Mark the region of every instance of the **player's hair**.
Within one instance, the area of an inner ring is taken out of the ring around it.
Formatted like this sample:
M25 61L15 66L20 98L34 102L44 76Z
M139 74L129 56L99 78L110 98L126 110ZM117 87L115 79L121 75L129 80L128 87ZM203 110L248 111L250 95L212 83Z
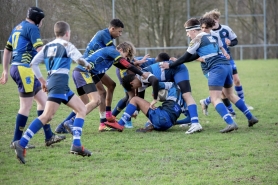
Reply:
M119 28L124 28L124 25L121 20L117 19L112 19L110 22L110 27L115 27L116 28L121 27Z
M68 23L64 21L59 21L55 23L54 28L54 32L56 37L63 37L66 33L66 32L70 30L70 27Z
M170 56L166 53L162 52L163 53L159 53L157 57L158 61L169 61L170 60Z
M30 7L27 12L27 18L31 20L37 25L39 25L41 21L45 16L43 10L39 9L41 8L35 7Z
M200 25L201 25L205 24L207 28L212 28L215 24L215 22L212 18L208 17L204 17L200 18L199 22L200 20Z
M198 19L196 18L190 18L192 19L187 20L184 25L184 26L186 29L190 29L201 30L200 27L200 23Z
M130 83L136 78L135 75L136 74L127 74L129 75L125 75L122 79L122 85L126 91L131 91L132 89L132 85Z
M117 47L117 49L122 49L124 53L125 52L129 53L127 55L127 59L130 61L132 61L134 57L135 53L136 55L136 50L132 43L128 42L124 42L120 43Z
M204 17L209 17L213 19L218 20L220 18L221 14L219 10L218 9L214 9L210 11L205 13L203 16Z

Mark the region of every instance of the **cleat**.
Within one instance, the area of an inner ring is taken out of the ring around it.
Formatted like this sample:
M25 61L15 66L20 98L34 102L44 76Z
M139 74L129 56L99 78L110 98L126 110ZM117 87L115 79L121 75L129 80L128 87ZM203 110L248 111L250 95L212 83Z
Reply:
M116 121L116 117L112 115L111 117L106 117L107 121L110 122L115 122Z
M259 122L259 120L255 117L254 116L249 120L248 121L248 126L251 127L255 124Z
M232 118L232 119L236 119L236 113L234 112L229 112L229 113Z
M119 122L114 121L116 122L111 123L113 122L105 122L104 124L108 126L116 129L120 132L122 132L124 130L124 126L123 126L119 124L117 123Z
M201 132L202 130L202 126L198 123L194 123L193 125L192 123L188 131L185 132L185 134L191 134L197 132Z
M64 123L61 123L56 127L55 132L61 134L65 134L69 133L64 126Z
M251 106L247 104L245 104L248 109L250 110L254 110L254 107Z
M91 152L82 146L78 147L79 146L72 145L70 151L71 154L79 155L84 156L82 157L88 156L88 157L92 155L92 152Z
M129 121L127 121L124 126L126 128L133 128L133 126L131 120Z
M21 146L19 142L21 141L19 140L16 141L12 143L14 147L16 155L17 158L20 163L25 164L26 149Z
M117 129L109 127L105 125L101 126L100 124L99 128L99 132L105 132L109 131L107 132L112 131L117 131Z
M64 128L65 128L67 132L72 134L73 122L73 120L71 119L64 122Z
M32 149L36 147L33 145L29 145L29 144L24 148L27 149ZM13 142L10 143L10 148L13 149L15 149L13 145Z
M205 104L205 99L201 99L203 100L200 100L200 104L202 108L202 111L204 115L208 116L208 105Z
M64 136L57 135L53 133L52 137L48 140L45 140L45 145L48 146L53 145L51 144L57 143L67 138Z
M140 128L136 130L136 132L140 132L144 133L153 131L154 129L154 127L151 123L149 124L146 126L146 124L144 128ZM148 121L147 123L149 123Z
M233 124L227 125L227 127L222 130L219 131L222 133L227 133L238 129L238 127L236 123L234 122Z

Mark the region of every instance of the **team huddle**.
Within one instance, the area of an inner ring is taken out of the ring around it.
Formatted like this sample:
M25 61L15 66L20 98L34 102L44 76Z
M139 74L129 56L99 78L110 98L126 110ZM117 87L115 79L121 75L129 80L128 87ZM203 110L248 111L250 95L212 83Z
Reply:
M73 137L70 153L83 156L91 156L92 153L80 143L85 116L98 107L100 117L99 132L117 131L121 132L126 128L133 128L132 119L142 112L148 119L144 127L136 130L138 132L164 131L175 125L188 125L189 129L184 133L191 134L204 130L199 121L196 103L192 95L188 69L184 63L195 61L199 62L204 75L208 81L209 96L199 101L204 115L208 115L208 106L211 102L218 113L226 123L226 127L219 131L223 133L227 133L238 129L235 119L235 115L231 102L246 116L249 128L258 123L258 119L250 112L253 108L245 103L243 89L239 79L236 65L230 54L229 48L237 44L237 37L230 27L219 24L220 12L215 10L205 13L201 19L192 18L186 21L184 25L187 35L191 40L188 48L184 55L177 59L163 52L154 58L147 55L140 57L135 57L136 51L131 42L123 42L115 46L113 40L121 36L124 25L119 19L111 20L109 27L99 31L92 37L83 55L70 41L70 25L63 21L55 22L54 29L56 39L44 45L40 37L40 29L44 16L44 11L36 7L28 8L27 18L13 29L4 50L3 65L3 71L0 81L4 85L8 79L9 64L11 60L10 74L18 87L20 106L16 119L14 135L10 147L15 150L18 161L25 164L26 149L35 147L29 144L30 139L43 127L45 135L45 145L50 146L67 138L60 134L70 133ZM106 73L113 65L117 68L116 73L125 95L112 111L111 107L116 83ZM49 122L57 111L62 102L73 110L55 129L56 135L52 132ZM37 111L38 117L32 121L23 134L34 99L37 104ZM77 65L72 72L72 76L78 96L69 88L69 74L73 60ZM152 90L152 102L145 101L145 89L151 86ZM42 76L39 66L43 61L47 70L47 80ZM161 101L163 105L156 107L157 101ZM182 113L186 115L184 119L178 119ZM118 121L116 117L125 109Z

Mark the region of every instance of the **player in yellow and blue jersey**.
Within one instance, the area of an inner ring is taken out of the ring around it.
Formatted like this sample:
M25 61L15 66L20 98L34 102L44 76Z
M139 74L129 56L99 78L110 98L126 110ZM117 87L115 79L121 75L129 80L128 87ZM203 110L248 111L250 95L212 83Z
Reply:
M4 50L3 65L3 72L0 81L1 84L5 84L8 79L8 70L10 61L11 61L10 74L13 80L14 80L18 87L20 103L20 107L16 117L16 119L13 142L20 139L25 128L33 101L34 99L37 104L37 113L39 117L44 110L45 104L47 97L45 93L41 90L41 84L35 76L30 67L30 63L33 58L42 47L43 43L40 36L40 32L39 28L42 24L42 21L44 17L44 12L40 8L34 7L29 7L27 14L27 18L19 24L13 29L11 34L8 40ZM47 146L59 141L65 139L65 137L56 135L52 133L49 123L43 126L45 137L45 141ZM32 148L35 146L27 145L26 148ZM11 148L14 147L10 144Z

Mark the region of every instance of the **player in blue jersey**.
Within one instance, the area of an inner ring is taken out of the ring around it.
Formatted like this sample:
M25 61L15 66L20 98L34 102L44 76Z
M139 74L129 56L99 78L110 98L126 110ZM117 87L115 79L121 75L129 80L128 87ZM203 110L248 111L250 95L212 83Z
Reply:
M205 17L203 18L202 19L202 25L201 29L202 31L210 34L216 39L220 49L221 50L223 55L229 60L230 58L229 54L226 51L223 47L223 44L221 39L219 36L219 34L215 34L217 33L211 31L215 23L213 19L209 17ZM228 98L225 97L224 93L222 93L222 100L225 105L226 106L228 110L230 115L234 118L235 118L235 112L232 106L232 105L228 99ZM208 115L208 106L207 101L201 100L200 101L200 105L201 103L203 113L204 115ZM210 100L210 97L206 98L209 100ZM207 74L204 75L207 77ZM203 59L202 61L204 61Z
M88 44L85 51L83 55L84 58L88 57L89 55L102 48L109 46L113 46L115 47L113 43L113 39L115 39L121 36L123 31L124 25L119 19L112 19L110 22L109 27L99 31L96 33ZM112 97L116 84L108 75L104 74L103 75L101 79L102 83L107 87L107 92L105 89L102 85L96 86L96 87L101 99L99 106L100 116L100 123L103 123L103 121L106 121L106 117L109 119L114 119L112 118L111 109ZM71 113L63 122L59 124L55 130L58 133L65 133L66 131L64 126L64 122L68 120L69 120L75 116L75 115L74 111L72 115ZM83 102L86 104L89 102L88 97L85 95L81 97ZM110 128L104 128L103 129L107 130Z
M160 63L164 63L162 62L158 63L156 63L149 66L141 70L144 72L149 72L153 75L161 82L174 82L180 87L182 95L187 104L190 117L191 117L191 122L192 124L190 128L186 133L187 134L191 134L195 132L198 132L202 130L202 127L199 122L196 103L195 102L191 94L191 88L189 78L189 74L187 69L185 65L181 65L174 68L165 70L160 68ZM138 89L139 92L142 92L144 90ZM156 102L152 103L151 104L153 106Z
M182 94L180 90L174 83L170 82L160 82L156 82L160 89L166 89L168 90L167 94L164 94L164 97L160 97L160 101L163 101L162 105L157 108L152 105L154 102L150 103L143 99L137 96L132 98L129 103L123 115L119 121L114 123L108 122L104 123L111 127L118 129L118 131L123 131L125 123L127 122L138 108L147 116L150 121L150 124L148 124L143 128L136 130L138 132L149 132L153 130L164 131L168 129L177 123L177 120L181 113L186 113L187 117L188 113L186 109L186 104L183 99ZM135 89L146 88L145 82L149 82L147 79L143 79L134 74L129 74L124 76L122 82L123 87L129 92L135 90ZM155 84L153 84L154 92L154 100L158 100L158 93L155 88ZM190 123L190 118L187 118L182 121L178 123ZM150 74L149 78L154 78L154 76Z
M215 26L213 27L212 32L213 33L217 35L221 38L223 45L223 46L228 53L229 55L230 53L229 47L235 46L238 42L236 34L233 31L229 26L225 25L221 25L220 26L219 21L221 14L217 9L212 10L212 11L205 13L203 17L209 17L215 20ZM240 81L237 69L235 62L231 56L230 59L230 64L232 65L233 73L234 87L237 94L243 101L245 101L243 88ZM200 100L200 102L202 105L203 110L206 110L211 101L209 97L208 98ZM231 107L231 106L227 99L224 101L226 105L227 106ZM235 117L235 113L234 111L233 113L232 108L228 111ZM254 109L253 107L246 104L250 111Z
M143 57L135 57L132 63L140 68L143 68L153 64L157 62L168 61L169 61L170 58L168 54L166 53L159 53L156 58L149 58L149 56L148 54ZM129 92L129 93L125 91L125 97L121 99L113 110L112 115L115 117L125 108L128 103L128 100L135 96L135 92ZM117 68L117 76L119 80L119 81L121 85L122 79L123 77L129 73L127 70L121 70ZM131 119L127 121L125 125L126 128L133 128L133 126L131 120ZM139 92L138 96L142 98L144 98L144 93L145 91L141 92L143 93ZM138 113L138 111L136 111L134 115L134 117L136 117Z
M186 53L181 57L174 62L169 64L165 62L161 64L161 68L166 69L170 68L174 68L186 62L192 61L199 57L205 59L204 62L201 62L201 67L204 74L208 74L208 85L211 99L214 106L216 110L219 114L225 121L228 125L223 129L219 131L222 133L230 132L238 129L238 127L227 110L221 99L222 90L227 98L233 103L235 104L237 108L243 112L248 120L248 126L250 127L257 123L258 119L254 117L245 104L240 98L233 93L233 84L232 71L231 66L229 62L223 55L219 53L219 47L216 41L211 34L207 33L201 31L200 24L198 19L193 18L188 20L185 24L186 31L188 36L192 39ZM201 23L202 27L205 27L207 25L203 25L202 18Z
M143 75L143 72L142 72L133 65L128 62L128 60L132 60L135 50L132 44L127 42L123 42L115 48L111 46L100 49L95 52L87 57L86 60L93 66L90 72L86 72L83 66L79 65L75 68L73 72L73 76L75 83L80 85L75 87L80 88L81 86L84 90L84 87L93 85L91 82L88 84L90 76L91 74L93 82L97 86L102 86L102 82L101 80L107 70L113 65L121 69L127 69L131 71L136 74ZM104 131L108 131L104 123L107 120L101 120L99 127L100 132ZM65 127L71 132L71 124L73 119L64 123ZM92 109L87 109L88 114ZM144 75L149 75L146 72ZM86 78L87 80L83 80ZM88 91L91 92L93 91Z
M32 7L28 9L27 16L26 20L23 21L14 28L8 40L4 50L3 63L3 72L0 81L1 84L6 84L8 77L9 64L11 60L10 75L17 85L19 93L20 107L17 114L16 119L13 142L21 138L28 119L29 114L33 104L33 100L35 100L37 104L37 112L38 116L41 115L44 109L47 98L47 95L41 89L41 85L37 78L35 77L33 72L29 65L32 59L42 47L43 43L40 36L40 32L39 28L42 24L42 21L44 17L44 11L36 7ZM65 137L56 135L52 133L49 123L43 126L45 137L45 141L47 146L65 139ZM27 148L33 148L34 146L30 145L26 145ZM12 142L10 147L13 148Z
M54 27L54 31L56 38L55 40L45 45L39 53L33 58L31 65L33 71L40 82L43 90L49 94L43 114L34 120L32 122L20 140L13 142L17 158L21 163L25 164L25 156L26 152L24 147L28 144L29 140L41 129L41 127L49 122L57 111L61 103L62 103L72 108L76 113L76 118L73 125L73 140L70 153L83 156L91 156L91 152L83 147L81 143L82 128L84 123L84 119L86 114L86 108L84 104L70 89L68 85L69 81L69 73L72 60L83 66L88 70L92 67L87 61L82 58L82 54L78 51L76 47L69 42L70 38L70 27L68 23L61 21L55 23ZM40 70L39 63L44 62L48 73L47 82L43 77Z

